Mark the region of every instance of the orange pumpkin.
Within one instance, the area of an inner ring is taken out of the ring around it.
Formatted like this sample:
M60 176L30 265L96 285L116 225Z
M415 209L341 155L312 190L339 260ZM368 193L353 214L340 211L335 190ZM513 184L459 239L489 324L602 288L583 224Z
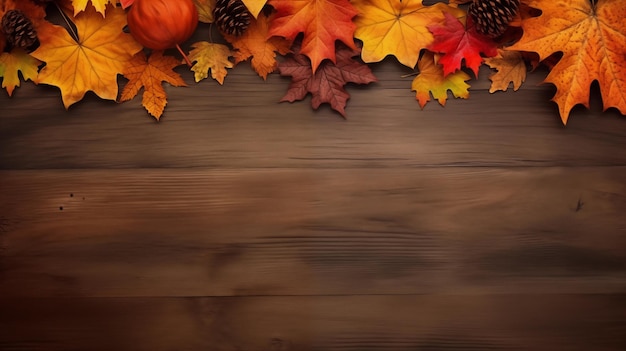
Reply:
M128 26L132 35L139 43L148 48L156 50L162 50L174 47L188 39L194 32L198 23L198 12L193 0L135 0L127 15Z

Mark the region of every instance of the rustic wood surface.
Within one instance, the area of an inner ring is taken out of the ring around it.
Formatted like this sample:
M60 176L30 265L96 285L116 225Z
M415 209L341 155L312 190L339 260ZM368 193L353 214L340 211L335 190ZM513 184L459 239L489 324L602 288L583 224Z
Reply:
M161 123L154 122L142 109L139 98L123 105L101 101L91 95L65 112L57 88L24 84L11 99L0 93L0 350L587 350L626 350L626 119L613 109L603 113L596 90L589 110L576 107L566 128L561 125L549 86L539 85L546 72L534 72L520 91L488 94L488 70L482 70L468 101L450 100L445 109L432 102L422 112L415 101L405 70L391 60L372 66L380 81L368 87L351 86L347 121L325 106L314 112L307 101L277 104L289 81L274 74L264 83L243 64L230 72L223 87L210 80L195 84L184 67L179 68L190 88L167 88L169 103Z

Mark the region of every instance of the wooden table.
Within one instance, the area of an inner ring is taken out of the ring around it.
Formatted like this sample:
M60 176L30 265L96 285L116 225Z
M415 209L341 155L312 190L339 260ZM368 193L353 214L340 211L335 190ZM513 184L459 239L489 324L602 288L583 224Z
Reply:
M551 87L539 84L546 72L534 72L520 91L490 94L487 68L473 84L470 100L450 100L444 109L433 102L420 111L404 69L391 60L371 66L380 81L367 87L350 86L347 121L325 106L313 112L308 101L278 104L290 80L273 74L264 83L244 63L230 72L223 87L209 80L196 84L184 66L179 68L190 88L166 87L170 102L159 124L140 107L140 98L120 105L90 96L65 112L57 88L24 84L11 99L0 93L0 350L356 350L626 350L626 119L614 110L602 113L597 88L590 110L576 107L566 128L561 125Z

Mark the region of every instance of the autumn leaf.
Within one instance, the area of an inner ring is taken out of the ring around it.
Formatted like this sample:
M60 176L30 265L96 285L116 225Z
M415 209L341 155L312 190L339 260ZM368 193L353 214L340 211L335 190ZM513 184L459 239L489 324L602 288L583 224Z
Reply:
M35 80L38 72L38 67L41 63L41 62L29 55L22 48L15 48L10 52L3 52L0 56L0 77L3 77L2 84L2 88L6 88L8 95L11 96L15 88L20 86L20 80L18 75L18 71L21 71L24 80Z
M350 96L344 88L347 83L367 84L377 81L375 77L368 66L351 58L360 54L359 49L342 48L337 51L337 62L324 61L316 72L312 72L309 61L303 54L289 55L287 59L279 64L278 68L281 76L292 76L292 81L286 94L281 101L293 102L297 100L302 100L308 93L312 94L312 105L315 110L323 103L329 103L331 107L345 117L345 106Z
M277 66L276 55L275 51L282 55L287 54L290 50L291 43L282 37L268 37L269 27L272 18L262 14L256 19L251 19L248 29L240 36L225 35L226 39L230 42L234 49L235 64L251 58L251 67L265 80L267 75L275 70Z
M250 13L256 18L257 18L259 14L267 2L267 0L242 0L245 5Z
M198 11L199 17L199 21L205 23L213 23L214 19L213 12L216 4L216 0L194 0L194 2Z
M358 13L348 0L270 0L269 4L274 7L277 12L271 25L269 35L274 36L282 36L292 43L299 33L304 33L300 52L310 58L312 70L316 71L321 62L326 58L335 63L335 43L338 39L350 48L355 48L353 36L355 27L351 19Z
M172 85L177 87L186 85L181 76L171 69L181 64L180 60L170 56L164 56L162 51L154 51L147 59L144 52L140 51L129 61L123 71L124 75L129 81L124 88L121 94L120 101L123 102L133 99L143 86L142 104L152 116L159 120L167 103L167 96L161 82L167 82Z
M66 108L83 98L87 91L93 91L102 99L116 100L118 92L117 76L136 52L143 48L128 35L121 30L126 24L125 12L120 8L108 8L106 19L98 14L93 7L89 6L86 10L73 19L77 30L78 41L74 40L64 28L56 25L48 25L38 33L41 44L32 56L47 64L40 72L36 82L56 86L60 88L64 105Z
M512 82L514 91L516 91L520 88L526 77L527 71L526 64L520 52L512 51L498 50L498 55L494 57L485 59L486 64L497 72L493 73L489 78L492 82L489 92L493 93L499 90L506 91Z
M449 13L444 13L445 19L443 24L437 24L429 25L428 28L434 35L434 42L428 47L431 51L443 54L439 62L443 67L444 75L448 75L461 69L462 60L465 62L465 66L473 70L475 76L478 76L478 70L483 61L482 53L489 57L497 55L497 44L491 39L477 32L476 27L471 24L471 18L468 17L468 23L467 27L458 19Z
M81 12L86 10L89 2L104 18L106 10L108 4L116 5L118 1L116 0L71 0L74 11L74 16Z
M211 71L211 75L219 84L223 84L225 78L227 74L227 68L234 68L233 64L229 59L232 55L230 49L225 45L206 42L202 41L191 45L194 49L190 51L189 57L190 61L196 62L191 69L194 73L195 81L198 82L208 77L208 71Z
M445 106L448 95L448 90L451 91L454 97L466 99L469 97L469 90L470 86L465 82L472 78L462 70L444 76L444 71L442 66L436 62L436 56L432 53L427 51L418 62L419 73L414 79L412 83L412 91L416 91L416 97L422 109L430 100L430 94L432 93L433 98L437 99L441 106Z
M359 13L355 20L356 28L355 37L363 42L362 59L366 62L379 62L389 55L395 56L400 63L411 68L415 67L421 50L429 46L433 41L433 36L426 26L443 21L443 12L451 13L456 16L461 16L464 12L441 3L430 6L423 5L421 0L353 0L353 4Z
M527 5L541 10L542 14L538 17L523 19L522 26L524 33L519 42L509 49L535 52L539 54L541 61L556 52L562 52L562 57L549 73L544 82L554 84L558 90L552 100L558 104L562 122L566 125L571 109L579 103L589 108L590 87L594 79L598 81L603 100L604 110L613 107L617 108L622 114L626 114L626 33L626 7L623 0L599 0L593 3L588 0L553 0L549 1L529 0Z

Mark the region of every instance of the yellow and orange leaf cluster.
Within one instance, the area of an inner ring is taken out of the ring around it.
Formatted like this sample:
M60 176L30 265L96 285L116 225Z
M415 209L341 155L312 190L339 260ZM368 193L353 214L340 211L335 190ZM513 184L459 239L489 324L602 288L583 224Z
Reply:
M363 64L379 62L391 55L401 64L419 72L410 85L422 109L432 97L444 106L448 97L469 98L468 69L476 74L483 63L495 70L491 77L490 92L518 90L525 79L528 65L534 67L541 62L551 70L544 82L556 85L557 91L553 99L558 105L562 121L566 124L572 107L580 104L588 107L591 84L598 81L605 109L614 108L626 115L626 8L622 0L522 0L517 15L501 37L490 38L480 35L472 16L467 16L468 0L451 0L428 5L421 0L242 0L237 6L247 12L226 22L221 21L219 31L212 26L217 0L192 0L198 13L181 25L196 28L197 21L209 24L200 26L192 45L181 38L176 47L184 58L198 83L210 76L223 85L229 69L249 59L253 70L264 80L278 68L293 79L287 95L292 102L312 93L314 107L326 102L343 115L349 95L343 86L346 82L370 83L376 80L368 70L367 79L355 78L366 71ZM3 85L10 97L21 83L20 78L59 87L65 108L79 101L90 91L103 99L114 100L118 97L118 77L121 73L130 80L121 94L120 101L132 100L143 87L142 102L148 113L159 120L168 101L162 82L177 86L185 86L182 77L172 70L183 61L157 51L150 54L126 31L127 15L134 4L149 4L148 0L57 0L48 9L56 10L63 19L54 24L46 20L46 2L30 0L0 0L0 17L12 10L18 10L32 25L32 32L38 36L35 44L20 42L10 35L0 35L0 76ZM178 20L169 13L158 13L164 22L174 23ZM238 27L238 36L225 34L224 25ZM213 39L213 35L221 35L226 43ZM278 55L288 56L280 66ZM358 53L360 61L355 61L351 53ZM207 34L208 38L197 40L198 35Z

